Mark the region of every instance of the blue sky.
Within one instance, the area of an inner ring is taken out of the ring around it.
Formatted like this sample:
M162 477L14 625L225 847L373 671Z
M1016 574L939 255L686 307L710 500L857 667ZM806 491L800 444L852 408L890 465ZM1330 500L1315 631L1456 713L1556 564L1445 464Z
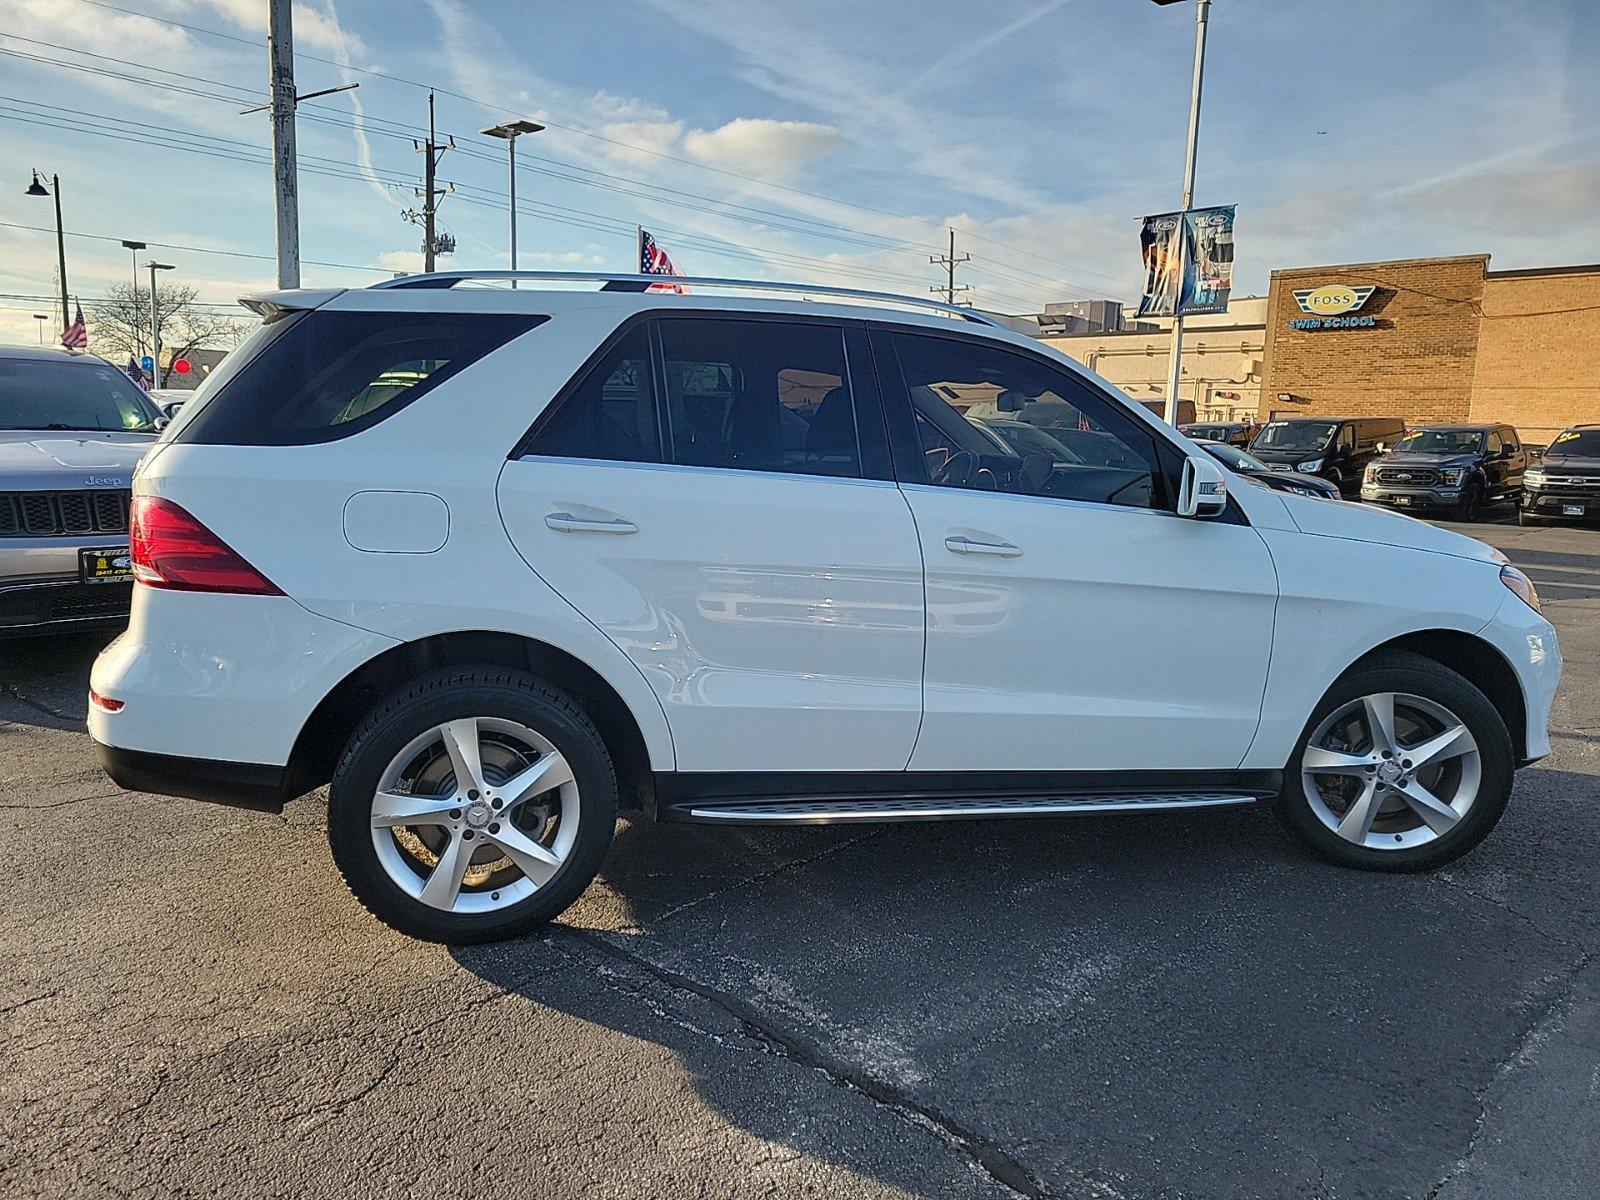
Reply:
M295 25L301 91L359 80L360 90L304 106L300 126L303 257L307 284L358 284L418 265L418 230L401 217L421 162L407 138L426 118L426 91L404 80L437 85L439 128L458 137L440 172L459 189L443 205L440 224L459 240L454 266L504 265L504 147L475 136L479 127L521 113L552 126L521 145L522 265L627 270L634 222L643 222L688 272L804 278L918 293L939 279L928 259L955 225L975 300L989 308L1026 312L1050 299L1132 295L1138 289L1137 218L1178 203L1194 9L1135 0L812 0L414 0L306 0ZM1238 294L1262 291L1275 266L1489 251L1497 268L1600 261L1600 43L1592 1L1215 0L1196 203L1238 203ZM31 167L62 175L68 229L106 239L69 238L69 278L85 299L129 275L121 238L173 244L158 253L215 303L272 282L272 218L265 115L238 115L265 90L264 0L0 0L0 340L31 340L53 280L53 236L13 226L48 226L49 202L22 197Z

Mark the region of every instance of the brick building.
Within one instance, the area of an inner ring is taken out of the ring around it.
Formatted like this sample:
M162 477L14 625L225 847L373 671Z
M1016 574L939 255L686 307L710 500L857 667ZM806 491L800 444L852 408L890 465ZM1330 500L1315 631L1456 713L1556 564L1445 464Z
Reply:
M1489 255L1477 255L1297 268L1273 272L1268 297L1236 297L1227 313L1187 320L1180 397L1193 400L1201 418L1361 415L1398 416L1409 425L1466 420L1511 423L1533 444L1544 444L1567 424L1600 421L1600 265L1497 272L1488 269ZM1044 341L1098 371L1140 401L1165 397L1171 321L1147 321L1134 328L1053 336L1043 331Z
M1530 443L1545 443L1566 424L1600 420L1600 265L1499 272L1488 271L1488 254L1279 270L1272 275L1267 308L1260 415L1398 415L1410 425L1452 421L1502 421L1517 427Z

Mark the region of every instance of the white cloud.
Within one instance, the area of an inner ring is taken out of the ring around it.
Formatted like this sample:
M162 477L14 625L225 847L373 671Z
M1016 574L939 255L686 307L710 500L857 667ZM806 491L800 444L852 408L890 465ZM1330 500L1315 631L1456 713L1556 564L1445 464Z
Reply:
M836 149L844 139L833 126L818 123L754 118L737 118L713 130L693 130L684 135L683 146L691 157L707 164L738 172L783 177Z
M421 273L425 267L421 250L404 250L402 251L383 251L378 256L379 265L391 271L407 273Z

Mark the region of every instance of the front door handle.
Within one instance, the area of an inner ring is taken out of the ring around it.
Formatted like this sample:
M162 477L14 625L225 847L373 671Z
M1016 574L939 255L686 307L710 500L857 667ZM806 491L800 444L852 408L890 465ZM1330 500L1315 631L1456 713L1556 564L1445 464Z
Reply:
M637 532L637 525L624 519L594 519L578 518L567 512L555 512L546 515L544 519L546 525L554 531L569 533L587 532L611 534L632 534Z
M1021 548L1009 542L990 543L977 541L963 536L952 536L945 539L946 549L959 554L983 554L1001 557L1019 557L1022 553Z

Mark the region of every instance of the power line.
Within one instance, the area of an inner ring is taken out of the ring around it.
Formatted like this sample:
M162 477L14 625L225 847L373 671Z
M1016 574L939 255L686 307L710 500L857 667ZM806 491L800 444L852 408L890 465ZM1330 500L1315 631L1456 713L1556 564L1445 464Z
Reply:
M546 116L543 121L547 126L697 169L774 190L927 227L945 229L943 223L814 192L675 155L650 147L610 137L582 127L563 123ZM384 72L297 51L295 57L415 88L431 90L481 107L490 112L520 115L517 111L478 97ZM254 47L262 46L262 41L180 21L100 0L80 0L86 4L200 34ZM1107 275L1015 247L988 236L968 231L970 235L997 247L1024 256L1134 287L1130 279Z

